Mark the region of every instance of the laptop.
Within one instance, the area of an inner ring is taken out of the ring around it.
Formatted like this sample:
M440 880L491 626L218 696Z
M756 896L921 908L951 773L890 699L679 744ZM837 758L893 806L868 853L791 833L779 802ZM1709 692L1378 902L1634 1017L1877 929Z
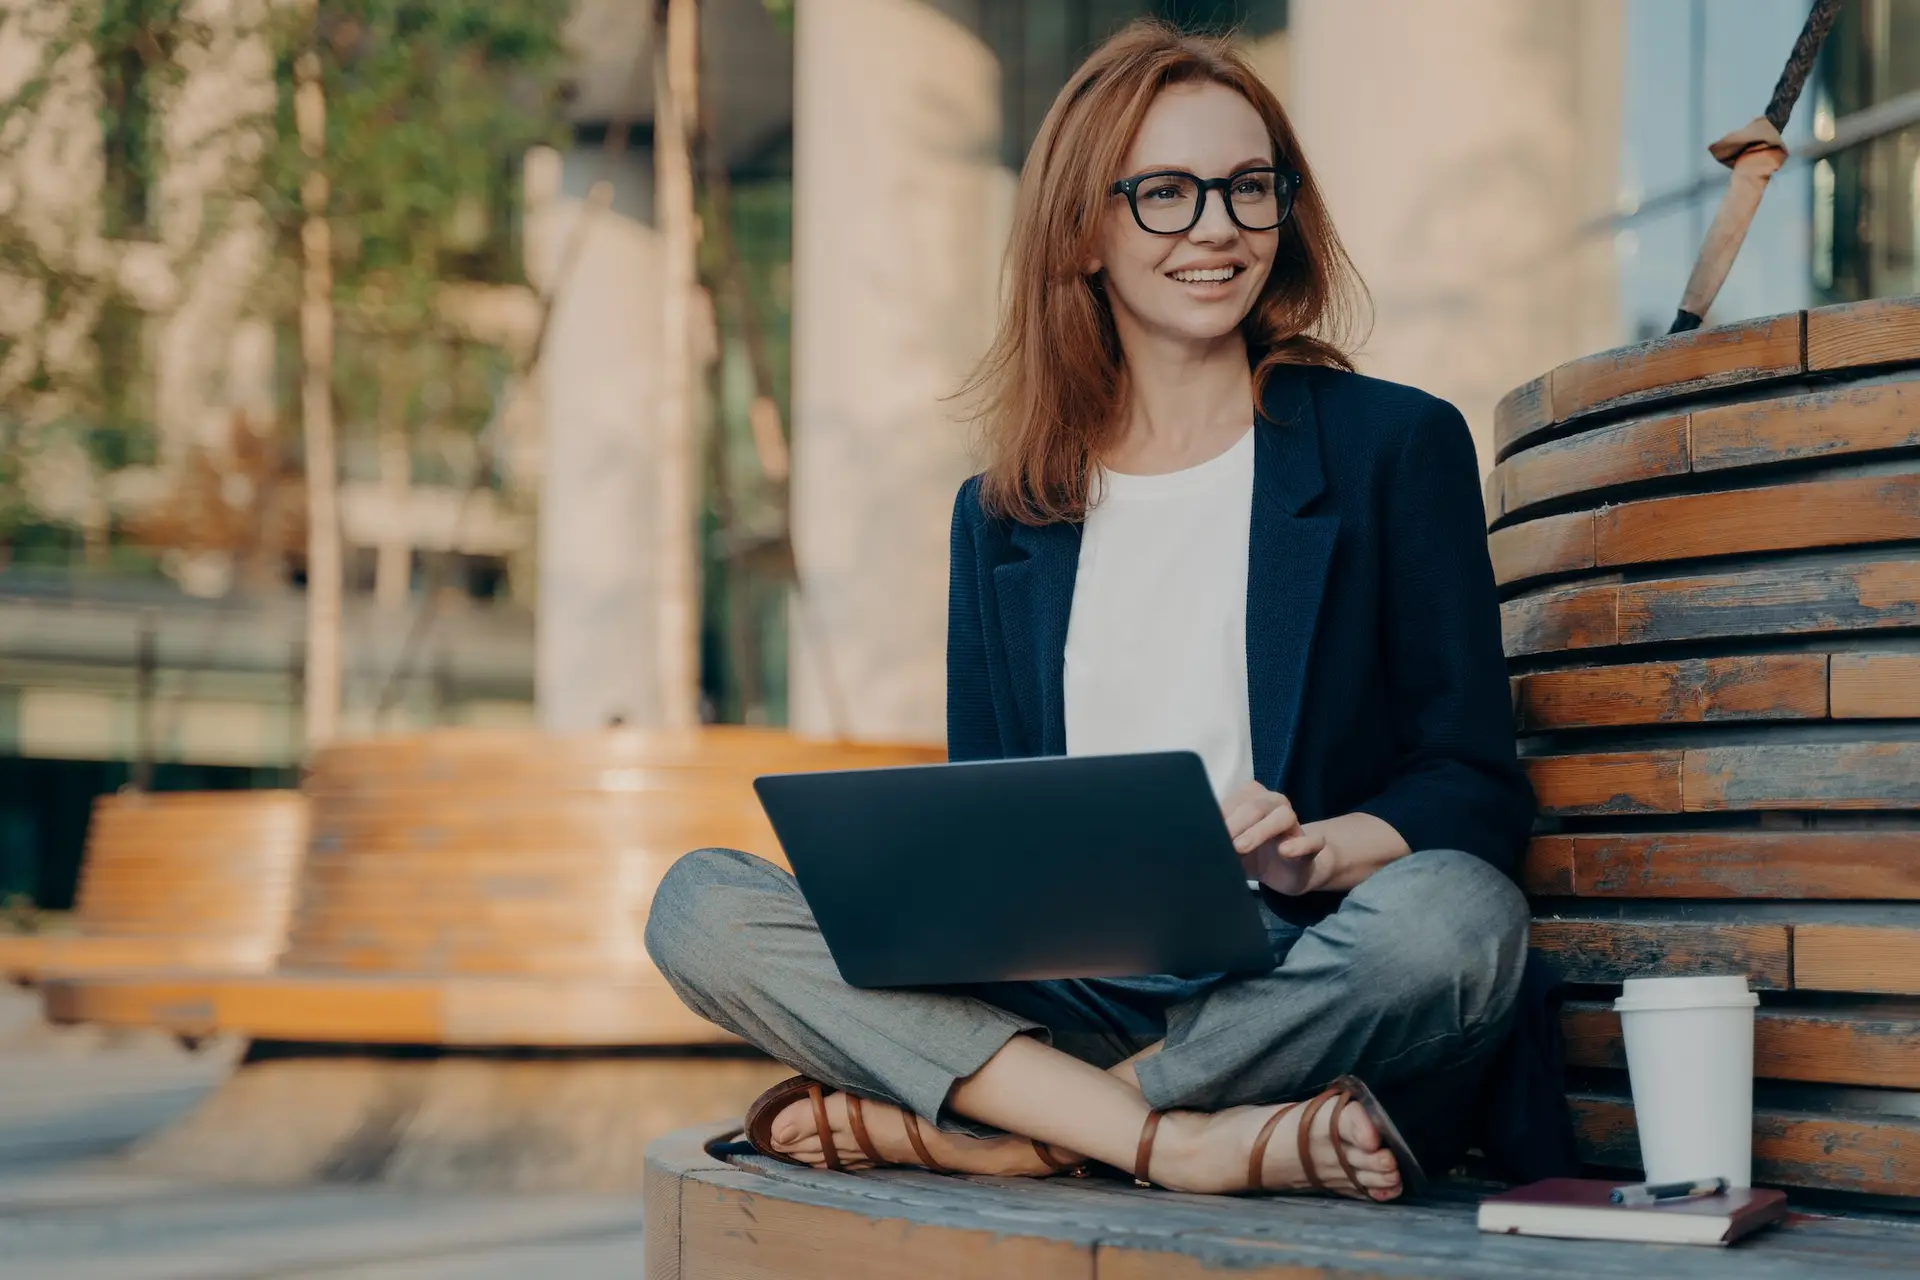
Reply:
M855 987L894 987L1153 974L1188 976L1267 969L1273 963L1265 926L1198 756L1192 751L991 761L762 776L754 786L843 979Z

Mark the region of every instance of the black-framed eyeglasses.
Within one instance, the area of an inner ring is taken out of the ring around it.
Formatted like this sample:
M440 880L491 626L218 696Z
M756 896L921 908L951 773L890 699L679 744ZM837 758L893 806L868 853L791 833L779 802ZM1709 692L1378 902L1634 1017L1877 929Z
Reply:
M1289 217L1301 180L1299 173L1279 166L1242 169L1224 178L1203 179L1182 170L1161 170L1122 179L1111 185L1110 194L1127 196L1136 223L1147 232L1163 235L1186 234L1202 218L1208 191L1221 191L1230 219L1243 230L1251 232L1274 230Z

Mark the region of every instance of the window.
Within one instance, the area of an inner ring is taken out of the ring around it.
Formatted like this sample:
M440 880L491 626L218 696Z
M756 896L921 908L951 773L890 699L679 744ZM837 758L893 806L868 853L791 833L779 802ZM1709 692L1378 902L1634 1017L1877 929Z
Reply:
M1813 278L1823 303L1920 292L1920 124L1906 124L1845 149L1820 162L1814 185ZM1920 98L1920 0L1857 0L1844 6L1823 51L1823 92L1838 128L1860 113L1896 107L1903 99Z

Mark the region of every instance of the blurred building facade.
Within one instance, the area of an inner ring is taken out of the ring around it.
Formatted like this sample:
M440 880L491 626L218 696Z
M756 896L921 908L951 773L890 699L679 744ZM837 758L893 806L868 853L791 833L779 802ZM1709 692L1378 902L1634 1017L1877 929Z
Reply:
M1105 36L1139 15L1233 30L1289 109L1375 304L1362 370L1427 388L1462 407L1490 464L1491 409L1501 394L1561 360L1664 331L1724 181L1705 144L1760 112L1809 6L1801 0L702 0L701 106L695 135L703 226L693 361L703 445L691 475L700 513L701 695L709 718L789 724L803 733L936 741L942 735L947 532L953 491L977 463L956 392L991 337L1017 174L1042 116L1073 67ZM531 342L551 296L543 356L530 379L445 395L442 420L397 454L378 422L350 423L342 500L355 573L347 618L351 731L440 723L537 723L563 732L660 718L656 639L668 580L648 552L660 539L659 394L664 262L655 177L653 51L646 5L580 0L569 25L568 143L500 159L517 185L507 247L525 270L446 295L446 323L463 340L509 355ZM39 771L65 759L109 786L141 751L200 780L274 778L299 756L298 565L274 591L228 592L245 566L197 554L117 577L110 528L164 497L169 466L293 412L286 339L246 309L244 285L272 253L241 211L206 236L195 185L213 182L179 146L143 189L102 104L102 71L79 56L54 128L0 172L0 208L86 271L112 273L137 313L65 338L0 278L1 378L26 334L69 345L74 370L126 368L121 412L152 423L154 444L136 458L55 460L28 488L40 504L0 578L0 751ZM1850 0L1787 134L1793 148L1709 322L1920 289L1920 0ZM274 69L248 27L277 0L197 0L227 41L154 110L157 139L198 137L272 99ZM0 895L34 837L19 834L35 775L0 787ZM0 95L29 37L0 26ZM467 485L482 440L496 465L485 485ZM421 602L439 587L435 618L415 636Z

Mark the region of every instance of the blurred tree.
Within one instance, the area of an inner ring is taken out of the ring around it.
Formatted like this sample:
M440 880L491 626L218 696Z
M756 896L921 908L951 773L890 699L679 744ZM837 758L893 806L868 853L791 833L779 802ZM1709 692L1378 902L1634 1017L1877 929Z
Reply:
M384 334L414 334L435 328L434 303L440 286L450 281L517 282L522 279L517 240L520 157L535 143L564 143L561 92L566 66L561 34L570 6L550 0L320 0L308 15L287 24L279 41L281 97L275 144L267 163L266 198L289 251L280 257L286 297L299 292L291 274L304 215L300 192L308 170L293 110L294 63L311 34L319 59L319 81L326 105L325 136L336 295L346 324Z
M546 0L307 0L279 40L279 83L296 87L283 95L267 167L266 203L287 251L276 256L276 282L284 297L299 296L308 471L308 739L316 746L330 738L340 688L339 617L341 559L338 541L333 401L347 398L335 376L335 326L365 338L373 376L355 379L374 399L357 407L383 431L381 455L405 467L420 349L446 336L438 302L449 282L507 283L521 279L513 231L519 157L536 142L558 142L565 6Z

